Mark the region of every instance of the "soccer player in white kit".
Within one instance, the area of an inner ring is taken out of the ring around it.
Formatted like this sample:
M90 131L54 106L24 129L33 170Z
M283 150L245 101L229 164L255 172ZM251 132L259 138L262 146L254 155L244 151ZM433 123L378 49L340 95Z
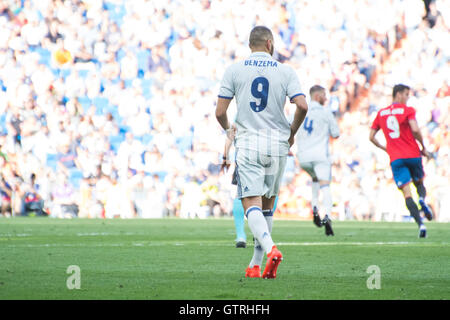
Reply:
M313 209L314 222L318 227L325 226L325 232L327 236L334 234L331 224L332 199L330 190L331 174L331 161L329 153L329 137L338 138L340 134L339 128L336 120L331 111L323 106L327 100L325 88L315 84L310 90L310 94L311 100L308 112L302 126L297 134L297 157L301 167L312 177L312 194L311 205ZM318 212L319 192L320 188L323 198L323 207L325 212L325 216L322 221Z
M227 109L232 99L236 96L237 112L235 122L237 130L235 139L236 159L237 197L241 199L249 227L255 238L254 255L246 271L246 277L261 277L260 267L265 252L268 256L262 278L275 278L278 265L282 259L282 255L273 242L271 235L274 201L279 189L284 172L287 154L294 141L294 137L306 115L308 107L297 76L292 68L273 59L274 42L272 32L264 26L257 26L250 33L249 46L252 52L248 58L232 65L226 69L219 92L216 110L216 118L224 130L231 130L227 115ZM287 120L283 111L287 96L297 106L292 125Z

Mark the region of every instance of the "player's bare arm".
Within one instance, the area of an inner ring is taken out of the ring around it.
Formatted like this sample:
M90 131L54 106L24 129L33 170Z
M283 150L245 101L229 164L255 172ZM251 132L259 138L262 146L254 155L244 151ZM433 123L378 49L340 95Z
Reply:
M415 119L412 119L408 121L413 135L416 140L418 141L421 146L421 154L428 158L431 158L431 154L427 151L424 145L422 134L417 122Z
M229 130L227 132L227 137L225 143L224 151L223 156L223 160L221 165L220 172L225 172L225 170L228 170L230 166L229 153L231 146L234 140L234 138L236 134L236 126L233 124Z
M291 147L294 143L294 138L299 128L302 124L306 116L308 110L308 106L305 97L301 95L294 97L291 102L296 105L296 110L294 115L294 119L291 125L291 134L289 139L289 143Z
M229 169L230 165L229 156L229 150L231 146L232 142L233 141L227 138L225 144L224 152L222 162L220 169L220 172L224 172Z
M369 136L369 140L377 147L387 152L387 151L386 147L381 144L375 137L378 130L372 129L371 130Z
M231 99L227 99L219 97L217 102L216 111L216 117L219 123L224 130L226 130L230 129L230 124L228 120L227 114L227 110L231 101Z

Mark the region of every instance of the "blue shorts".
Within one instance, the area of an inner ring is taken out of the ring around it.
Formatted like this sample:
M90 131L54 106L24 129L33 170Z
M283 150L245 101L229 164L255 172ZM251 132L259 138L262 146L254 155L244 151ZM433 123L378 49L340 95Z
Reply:
M413 180L414 181L418 181L424 177L424 172L422 162L422 158L421 157L417 158L398 159L390 163L393 175L394 180L398 188L400 188L405 185L409 183Z

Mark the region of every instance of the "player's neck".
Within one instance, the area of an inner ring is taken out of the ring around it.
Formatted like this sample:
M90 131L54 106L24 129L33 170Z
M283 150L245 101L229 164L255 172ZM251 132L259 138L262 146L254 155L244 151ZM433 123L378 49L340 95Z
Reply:
M270 52L265 48L255 48L251 49L251 51L252 55L254 53L265 53L270 54Z

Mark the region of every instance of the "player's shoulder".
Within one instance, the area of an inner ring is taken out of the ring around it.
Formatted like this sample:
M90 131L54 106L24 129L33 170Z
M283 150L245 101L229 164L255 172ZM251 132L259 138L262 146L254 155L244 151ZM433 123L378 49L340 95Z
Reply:
M230 79L235 79L237 73L238 74L242 68L242 61L236 61L238 62L234 62L225 68L224 73L224 77Z
M324 107L322 106L321 108L316 111L319 111L321 118L322 118L329 124L327 125L332 125L338 122L337 121L337 120L331 109L328 107Z
M385 108L397 109L414 110L415 110L414 107L405 105L406 104L398 103L394 103Z
M408 106L404 105L404 109L408 112L411 113L415 113L416 111L416 109L414 107L410 106Z
M293 66L290 65L285 63L281 63L275 60L273 61L277 62L277 65L280 70L287 73L292 73L296 74L296 72Z
M395 115L410 115L415 114L416 111L414 107L408 106L404 104L394 104L392 107L392 114Z
M335 114L333 112L330 107L324 107L323 110L325 111L323 111L326 116L330 119L337 121Z
M376 116L377 118L379 117L388 116L392 114L392 109L394 105L392 104L385 107L380 108L377 112Z
M388 105L388 106L380 108L377 112L377 114L379 114L383 112L386 112L386 110L390 110L392 107L392 105Z
M242 65L243 67L243 61L238 61L231 63L226 69L226 70L231 71L235 70L241 67Z

